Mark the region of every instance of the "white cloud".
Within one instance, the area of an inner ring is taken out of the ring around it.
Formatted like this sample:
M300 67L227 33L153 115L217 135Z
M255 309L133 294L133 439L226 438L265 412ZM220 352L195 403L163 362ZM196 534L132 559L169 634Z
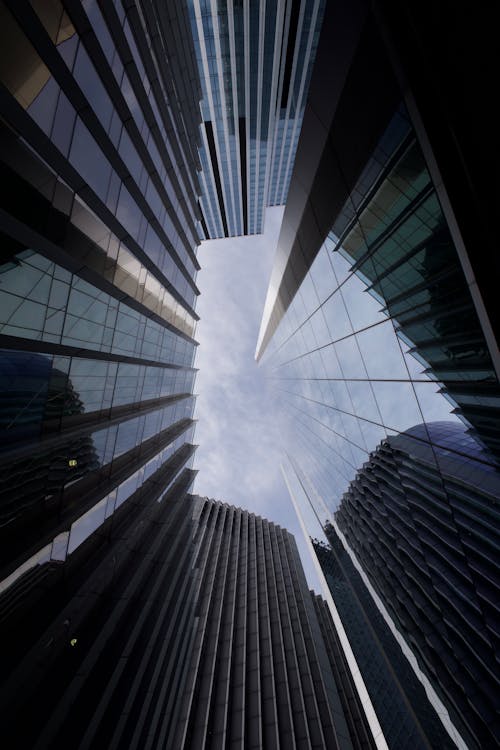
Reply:
M271 513L261 498L280 481L279 472L280 449L277 443L276 418L272 393L261 369L256 367L253 356L258 326L281 220L282 209L272 209L267 212L265 235L205 242L200 248L199 257L202 268L197 279L201 292L197 310L201 314L196 337L200 343L196 364L199 370L196 387L198 395L196 416L198 420L197 437L199 445L196 464L200 470L196 485L198 492L241 504L251 502L260 506L259 512Z
M199 251L200 270L197 281L201 292L197 307L200 317L196 337L200 344L195 365L199 368L195 390L198 395L195 416L198 420L195 440L199 444L194 465L199 471L194 488L195 492L243 507L280 524L295 534L311 583L315 582L316 576L280 471L282 457L284 424L276 402L276 391L254 359L255 344L282 217L282 209L273 208L266 211L266 226L264 235L204 242Z

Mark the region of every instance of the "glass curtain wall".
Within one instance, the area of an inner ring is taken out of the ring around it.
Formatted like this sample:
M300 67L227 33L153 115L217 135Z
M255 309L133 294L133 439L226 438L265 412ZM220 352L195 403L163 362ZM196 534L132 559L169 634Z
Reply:
M292 454L301 455L301 462L311 475L331 511L336 510L344 490L381 440L427 422L444 421L460 425L484 448L483 461L496 468L497 462L500 390L475 311L427 169L404 111L397 112L311 267L262 359L285 410L292 416L296 445L287 446ZM461 450L467 453L474 441L464 440Z
M207 238L259 233L263 230L265 206L285 203L303 116L308 87L317 47L325 0L280 0L276 2L237 2L190 0L191 25L202 88L201 164L200 183L204 231Z
M405 110L401 108L394 116L310 268L267 349L263 361L290 422L286 447L293 466L310 483L305 503L314 506L303 514L310 536L337 544L355 559L376 594L426 689L433 688L446 731L459 745L480 747L496 741L493 699L497 677L488 665L494 663L499 631L498 591L500 474L498 465L500 388L470 293L431 179Z
M68 4L24 1L2 3L0 71L0 155L3 171L0 280L0 461L2 469L0 486L1 588L6 608L12 607L9 591L27 572L48 561L64 562L92 533L105 526L108 535L112 516L119 506L140 496L141 488L155 475L166 491L182 470L190 469L194 457L193 436L196 273L199 267L196 257L198 209L196 161L191 113L176 97L187 83L175 77L176 63L157 56L150 38L154 12L128 11L121 0L103 4L90 0ZM172 8L171 29L178 32L168 54L189 60L191 42L178 30L187 24L187 14Z

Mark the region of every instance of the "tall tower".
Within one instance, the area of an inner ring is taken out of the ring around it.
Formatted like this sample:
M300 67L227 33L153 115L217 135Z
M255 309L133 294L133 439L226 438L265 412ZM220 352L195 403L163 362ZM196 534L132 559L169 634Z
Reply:
M311 595L327 650L328 656L337 685L354 747L360 750L371 749L377 746L356 688L351 669L343 651L328 605L324 598L316 594L311 590Z
M123 507L64 561L40 560L36 568L29 570L1 597L1 645L4 682L0 690L3 739L17 747L89 747L198 749L220 747L225 744L247 748L278 746L351 750L357 746L354 724L338 689L293 536L276 524L226 504L188 495L185 471L164 494L152 476L127 512Z
M313 546L350 645L356 663L376 714L387 747L396 750L436 747L451 749L457 746L443 726L436 710L429 700L424 687L418 679L405 655L342 544L336 535L333 527L328 525L324 528L329 543L314 541Z
M500 672L493 655L498 634L498 612L489 603L498 594L498 518L491 515L500 494L500 365L493 276L499 254L491 204L491 172L487 165L497 151L491 124L499 122L487 99L499 64L496 47L485 42L482 31L494 20L486 15L457 12L451 25L445 2L428 15L418 3L360 2L332 2L327 5L257 347L257 358L267 367L279 400L290 419L284 446L315 507L316 517L309 507L310 536L322 536L326 520L340 524L349 546L357 547L367 580L408 648L408 658L443 708L438 711L454 740L476 747L492 743L494 707L491 700ZM390 509L380 494L394 487L393 536L385 535ZM376 571L370 551L376 537L377 563ZM390 466L382 461L385 451L395 459ZM410 459L401 454L411 442ZM345 500L352 490L356 503ZM484 528L485 542L477 541Z
M461 74L470 85L458 47L463 43L476 50L470 64L486 71L483 81L497 68L483 39L459 14L453 27L441 28L441 15L424 21L414 3L406 19L389 3L354 3L350 10L335 1L326 10L291 184L257 347L257 358L265 357L303 412L309 412L303 400L311 399L333 410L338 418L312 414L307 427L319 435L311 420L316 419L356 449L338 445L340 457L359 467L358 449L371 451L378 442L367 435L381 425L387 430L402 431L423 420L441 418L431 396L435 381L458 415L495 455L499 453L500 363L495 333L495 311L485 255L498 257L491 213L483 217L489 175L479 178L495 142L486 141L477 117L457 116L464 103L452 77ZM407 69L410 55L399 48L403 36L418 57L424 48L440 57L437 42L439 33L456 55L439 59L439 73L434 76L427 63ZM406 426L391 413L390 405L396 402L408 404ZM484 243L470 232L469 220L481 227ZM481 143L482 155L468 147L474 138ZM468 194L468 210L462 205Z
M289 746L301 748L350 748L352 741L294 539L290 533L269 521L246 511L206 499L197 498L201 508L198 524L199 603L196 611L198 622L174 748L191 748L233 746L251 748Z
M149 480L163 481L164 494L181 471L192 480L193 436L196 271L198 234L197 158L199 84L184 4L169 3L170 37L166 48L155 32L158 20L149 2L124 8L121 3L30 1L2 3L0 73L0 155L2 174L0 324L1 434L0 455L0 584L4 594L44 563L58 565L75 555L86 538L134 505Z
M203 229L207 238L262 233L266 205L282 205L286 201L324 9L324 0L279 0L275 2L238 0L225 3L209 3L204 0L189 0L191 24L203 94L200 159L202 164L200 203L204 220Z
M400 435L388 438L371 455L347 490L335 515L336 529L385 607L398 632L410 647L420 668L434 688L470 747L494 746L500 740L500 726L496 714L498 706L498 674L496 657L499 643L500 614L498 608L500 589L497 573L500 562L500 486L497 473L490 468L485 452L460 426L437 422L418 426ZM454 451L458 449L468 456L459 458ZM337 536L332 526L327 536Z

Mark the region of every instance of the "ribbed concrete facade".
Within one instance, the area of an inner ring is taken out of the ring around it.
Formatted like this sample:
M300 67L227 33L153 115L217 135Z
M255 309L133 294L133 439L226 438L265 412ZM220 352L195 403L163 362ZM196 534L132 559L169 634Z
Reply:
M275 524L245 511L225 504L198 498L201 507L197 533L200 596L197 608L198 623L178 731L173 747L194 750L198 748L298 748L352 748L343 711L293 536Z
M166 494L153 477L65 562L46 561L31 569L0 597L0 655L4 679L0 692L2 738L8 748L114 748L122 750L154 748L186 749L245 748L352 749L352 740L293 536L267 520L225 504L187 494L194 473L186 468Z

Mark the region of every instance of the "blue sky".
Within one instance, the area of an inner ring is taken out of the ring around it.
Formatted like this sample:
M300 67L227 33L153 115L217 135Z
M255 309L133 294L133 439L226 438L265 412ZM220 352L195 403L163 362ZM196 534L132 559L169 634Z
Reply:
M289 529L295 535L310 585L319 591L319 584L280 470L284 425L275 403L276 392L265 375L265 368L257 365L254 358L257 337L283 212L282 208L266 209L266 222L264 235L208 241L201 244L198 256L202 269L198 274L197 283L201 292L196 309L200 317L196 337L200 344L195 365L199 368L195 390L198 395L195 417L198 421L195 437L198 448L195 463L198 472L194 492L246 508Z

